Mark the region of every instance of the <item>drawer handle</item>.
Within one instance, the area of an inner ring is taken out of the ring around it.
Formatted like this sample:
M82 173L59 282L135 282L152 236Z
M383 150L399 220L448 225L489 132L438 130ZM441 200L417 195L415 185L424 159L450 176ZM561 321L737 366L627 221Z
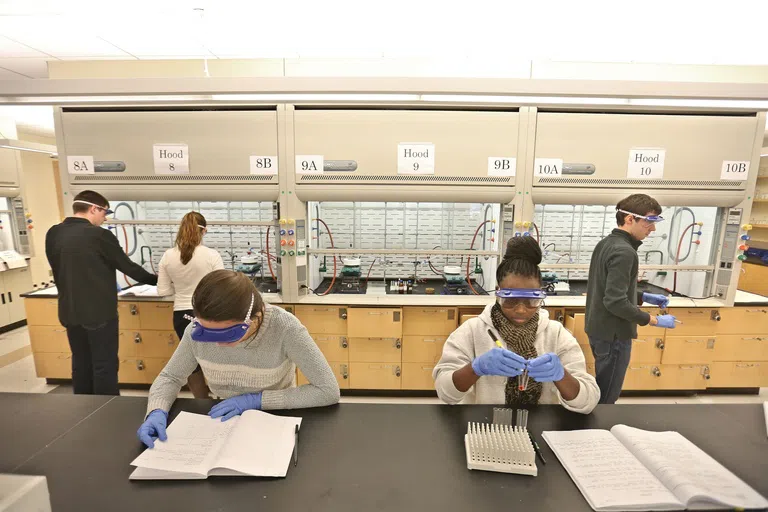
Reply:
M423 342L426 343L435 343L438 341L435 339L423 339Z
M396 377L400 377L401 375L401 371L400 366L396 366L394 369L394 373Z
M348 348L348 341L346 337L341 337L340 340L340 344L341 348L345 349Z
M742 337L741 340L746 341L764 341L768 338L758 337L752 337L746 338Z
M705 380L710 380L711 378L710 370L709 366L704 366L702 370L702 374Z
M54 329L53 332L62 333L66 333L66 329Z
M654 367L651 372L653 376L658 377L662 376L661 375L661 372L659 368L658 367Z
M348 367L346 364L341 364L340 367L341 374L343 379L348 379L349 376Z
M170 333L168 335L168 344L169 346L173 346L175 343L174 335Z
M630 366L629 369L630 370L636 371L639 370L643 370L647 368L646 366L634 367Z
M399 350L399 348L400 350L402 345L400 340L398 338L393 344L394 347Z
M659 350L664 350L665 346L665 344L663 340L661 339L657 339L656 342L656 348L661 349Z
M719 322L720 320L721 322L721 316L718 310L712 310L711 313L711 320Z
M749 313L764 313L762 314L768 313L768 310L762 309L746 309L745 311Z
M704 311L688 310L685 312L690 315L699 314L705 314Z
M313 308L312 311L319 312L324 312L336 310L335 309L328 308Z
M634 342L639 343L645 343L648 341L645 339L635 339Z
M330 338L316 338L316 341L330 341Z
M142 338L140 333L136 333L134 339L134 343L138 344L142 342Z
M749 364L736 364L735 366L738 368L748 368L757 367L761 366L758 364L753 363Z
M685 340L686 343L698 343L703 342L706 340L698 339L692 339L690 340Z
M389 314L386 312L370 312L369 310L368 314L371 315L380 316Z
M136 364L136 366L137 370L141 371L145 369L145 366L142 360L138 360Z
M163 305L157 304L159 305L155 305L156 308L161 309L167 309L171 307L171 305Z
M695 367L693 366L682 366L682 364L679 368L681 369L679 370L683 370L687 371L695 369Z
M130 314L134 316L138 315L138 309L136 305L132 304L130 306Z

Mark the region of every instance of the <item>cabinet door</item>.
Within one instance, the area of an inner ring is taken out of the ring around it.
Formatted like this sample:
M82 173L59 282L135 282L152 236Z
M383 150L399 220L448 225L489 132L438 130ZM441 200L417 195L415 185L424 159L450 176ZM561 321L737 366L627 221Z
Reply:
M658 330L656 334L662 335L658 337L642 337L632 340L631 364L650 364L657 365L661 363L663 342L664 340L664 330Z
M24 320L26 315L24 303L24 299L20 295L32 289L32 282L30 268L23 268L4 272L1 278L5 280L4 286L0 285L0 290L5 289L8 312L8 323L15 323Z
M350 389L401 389L401 368L400 364L375 363L359 362L350 362Z
M33 352L48 353L66 353L71 352L66 330L63 326L48 326L30 325L28 328L31 347Z
M753 307L741 307L723 308L719 309L721 320L717 325L717 333L726 335L735 334L756 334L759 336L768 335L768 306L760 307L751 306Z
M402 341L398 338L349 338L349 358L350 362L375 362L400 363L402 360Z
M402 389L407 390L434 390L434 382L432 375L435 366L434 364L412 363L403 363L402 368Z
M38 325L61 326L58 319L58 300L54 298L25 298L24 301L28 325Z
M349 362L349 342L346 336L319 334L312 334L311 336L327 360L330 361Z
M403 335L450 335L457 327L457 308L419 307L403 307Z
M624 390L652 390L657 388L659 377L656 376L656 373L659 369L657 365L643 364L640 365L630 364L627 370L622 388Z
M347 308L339 306L320 306L298 305L294 308L296 316L311 334L328 334L347 335Z
M667 335L665 341L665 347L663 351L662 364L706 364L712 362L717 342L717 337L687 336L673 336Z
M348 336L351 338L365 338L369 337L388 338L402 338L402 308L350 308L348 311Z
M737 388L768 387L768 363L764 362L716 362L711 365L711 379L706 386L716 388Z
M36 373L39 378L60 379L72 379L72 365L71 354L59 353L33 353L33 357L35 365Z
M119 324L120 328L129 329L141 329L140 308L140 303L128 302L118 301L118 308Z
M664 390L684 390L705 389L709 383L706 377L710 371L706 365L684 365L664 364L660 366L661 373L657 383L657 389Z
M768 332L762 335L750 334L719 335L716 342L713 357L713 361L768 361Z
M175 331L155 331L143 330L140 332L141 342L137 344L137 357L146 358L170 358L178 347L179 341Z
M152 330L161 331L173 329L173 302L144 302L140 304L140 322L142 330Z
M442 355L443 347L448 336L427 336L423 335L417 336L410 336L406 335L403 339L402 354L402 359L403 363L437 363Z
M151 379L148 378L146 364L148 363L144 359L136 358L120 358L119 362L118 377L119 383L142 384L151 383Z
M334 361L328 363L332 370L341 389L349 389L350 385L349 367L349 363L345 362L338 362ZM297 385L305 385L309 383L308 379L304 375L300 370L297 370Z
M749 292L761 295L768 295L768 266L744 262L741 268L741 272L738 283L738 289Z

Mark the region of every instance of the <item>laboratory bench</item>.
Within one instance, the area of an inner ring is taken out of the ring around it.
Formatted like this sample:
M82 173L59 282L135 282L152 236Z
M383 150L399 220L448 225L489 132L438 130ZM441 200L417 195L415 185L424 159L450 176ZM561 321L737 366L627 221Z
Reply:
M89 510L127 511L182 510L188 512L208 510L303 510L343 512L363 510L388 511L425 510L456 511L517 508L531 511L546 510L591 511L590 507L540 434L547 430L609 429L618 423L652 431L676 430L760 493L768 496L768 447L761 404L735 405L599 405L591 415L574 414L559 406L538 406L530 409L528 427L536 436L547 464L537 459L538 477L467 470L463 438L469 422L491 422L493 406L343 404L322 408L273 412L280 415L302 416L297 466L290 465L286 478L214 477L201 481L129 481L131 462L143 449L135 433L145 414L146 398L133 397L104 397L107 401L94 409L94 397L0 394L0 408L5 411L37 410L37 415L4 415L0 421L0 434L17 433L12 439L23 449L0 450L0 467L15 474L46 476L53 510L59 512ZM214 401L178 399L170 412L171 421L181 410L206 415ZM75 425L56 427L62 432L51 440L34 432L43 424L48 426L60 424L64 418Z
M327 359L342 390L387 391L434 391L432 372L448 336L462 323L476 316L493 300L492 296L414 295L386 294L383 289L372 295L373 286L366 295L309 295L292 304L283 304L278 295L264 294L264 300L297 315ZM738 291L735 307L726 307L720 299L671 298L669 312L682 321L674 331L642 326L634 343L632 359L625 384L627 391L699 391L711 388L742 389L768 387L768 297ZM120 368L118 377L121 384L151 384L170 358L179 342L172 326L172 298L124 296L118 299ZM58 322L56 289L47 289L25 294L25 304L33 355L38 378L71 379L71 356L65 330ZM594 361L584 329L585 296L581 295L548 296L545 304L551 318L564 324L582 346L589 372L594 372ZM297 371L297 384L307 383L305 377Z

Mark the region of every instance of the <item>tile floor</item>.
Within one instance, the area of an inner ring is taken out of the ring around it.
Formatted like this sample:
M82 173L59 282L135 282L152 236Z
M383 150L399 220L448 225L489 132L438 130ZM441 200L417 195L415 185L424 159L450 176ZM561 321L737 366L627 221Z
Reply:
M71 393L71 386L48 385L44 379L37 378L29 345L28 329L24 327L4 334L0 334L0 392L48 393L54 391L58 393ZM688 396L622 397L617 403L659 404L714 403L760 403L768 400L768 388L762 388L759 395L714 394L705 394ZM341 403L395 403L428 404L440 403L436 397L392 397L346 396L341 399ZM121 396L147 396L148 389L121 389ZM191 393L183 392L179 396L191 399Z

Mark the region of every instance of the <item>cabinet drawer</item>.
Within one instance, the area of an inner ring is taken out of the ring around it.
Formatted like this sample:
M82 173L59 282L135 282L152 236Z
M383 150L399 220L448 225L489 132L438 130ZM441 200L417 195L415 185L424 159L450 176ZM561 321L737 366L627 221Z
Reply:
M740 334L745 333L749 334L768 335L768 307L733 307L719 309L721 319L717 327L717 332L724 334Z
M759 335L746 334L738 335L718 335L713 356L713 361L768 361L768 333Z
M671 336L668 334L665 339L665 346L662 357L662 364L707 364L712 362L716 346L718 342L715 336L708 337L696 336Z
M349 358L350 362L376 362L399 363L402 361L402 341L398 338L349 338Z
M565 310L562 308L543 308L548 311L550 319L563 323L565 322Z
M432 374L435 364L411 363L403 363L402 368L402 389L407 390L434 390L434 385Z
M399 364L350 362L350 389L401 389L401 365Z
M630 364L649 364L656 365L660 364L662 356L662 349L664 337L663 335L664 331L657 329L656 334L661 336L655 337L649 336L639 337L636 339L632 340L632 347Z
M345 336L322 334L312 334L311 336L325 357L329 361L334 361L347 362L349 359L349 345L347 337Z
M307 328L310 333L347 335L347 308L336 306L320 306L298 305L295 308L295 314L302 324Z
M29 325L28 329L31 347L33 352L52 353L66 353L70 352L70 347L67 336L66 329L62 326L53 326Z
M704 377L710 372L708 365L689 365L683 364L679 365L669 364L664 364L659 367L661 372L660 376L657 380L657 389L664 390L684 390L703 389L707 387L709 381Z
M665 330L661 328L653 326L649 324L645 326L638 326L637 330L638 334L638 338L642 338L658 336L663 334ZM650 314L651 315L657 315L661 314L661 310L656 307L642 307L641 310Z
M585 360L588 365L590 364L594 364L595 363L595 359L593 353L591 349L591 346L587 345L579 344L580 349L581 348L585 358Z
M72 365L71 354L61 353L33 353L33 357L36 369L36 373L39 378L64 379L72 379Z
M450 335L457 327L457 308L414 307L405 307L403 310L403 323L402 328L403 335Z
M173 329L173 302L144 302L140 304L140 319L141 329L146 330L153 330L160 331Z
M145 372L146 383L151 384L165 367L167 364L170 358L145 358L141 360L144 362L145 368L144 372Z
M341 389L349 389L350 385L349 372L349 364L346 362L330 362L328 363L332 370ZM297 369L297 386L309 384L308 380L300 370Z
M118 358L134 358L138 357L138 344L136 340L137 335L140 335L139 331L125 330L120 330L118 334L119 347L118 348Z
M475 318L480 315L470 314L463 314L465 315L461 315L460 319L459 324L460 325L473 318Z
M61 326L58 319L58 299L45 298L25 298L24 302L26 313L27 322L29 326L36 325Z
M646 364L630 364L627 370L622 388L624 390L652 390L657 388L659 377L655 376L655 371L659 368L658 365Z
M711 379L706 386L716 388L739 387L768 387L768 363L764 362L716 362L711 365Z
M402 358L403 363L437 363L442 355L442 352L447 336L423 336L407 335L403 337Z
M118 302L119 327L126 329L141 329L140 316L140 306L138 303L126 302Z
M669 308L668 313L676 317L683 324L676 324L676 328L667 330L667 334L677 336L686 336L690 335L701 336L714 336L718 331L720 322L713 318L713 313L717 315L718 310L707 308Z
M402 308L350 308L348 311L348 335L350 338L367 337L398 338L402 338Z
M589 345L589 340L585 330L585 315L581 313L565 316L565 327L574 337L580 345Z
M121 383L128 383L133 384L144 383L151 384L152 380L148 377L147 366L148 360L135 357L130 357L128 358L120 358L119 362L118 377L118 381ZM159 375L159 372L162 368L157 372Z
M169 358L172 356L179 344L179 340L174 331L153 331L143 330L140 333L141 341L135 344L137 348L137 357L152 358Z

